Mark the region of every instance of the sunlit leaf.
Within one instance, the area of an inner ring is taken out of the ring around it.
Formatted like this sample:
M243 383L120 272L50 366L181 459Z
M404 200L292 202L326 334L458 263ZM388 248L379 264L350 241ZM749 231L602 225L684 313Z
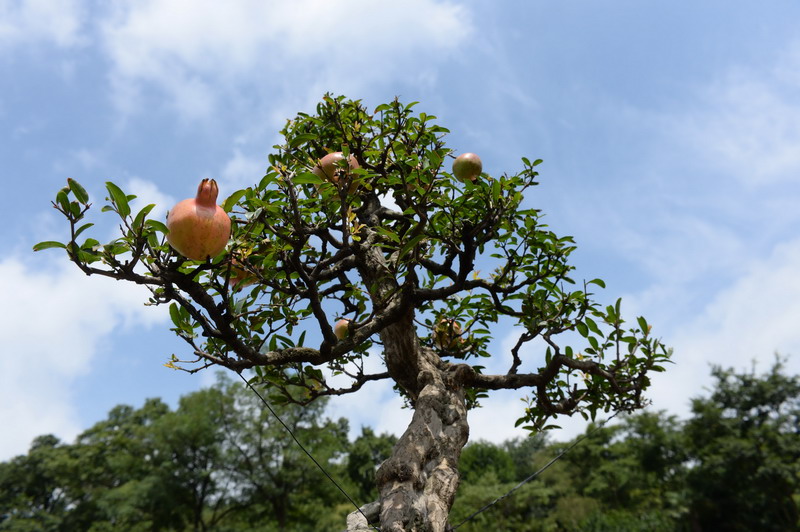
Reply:
M54 241L46 241L35 244L33 247L33 251L40 251L45 249L56 248L66 249L66 245L60 242Z
M110 198L121 218L127 217L130 213L130 209L127 197L119 187L112 182L106 182L106 187L110 195Z

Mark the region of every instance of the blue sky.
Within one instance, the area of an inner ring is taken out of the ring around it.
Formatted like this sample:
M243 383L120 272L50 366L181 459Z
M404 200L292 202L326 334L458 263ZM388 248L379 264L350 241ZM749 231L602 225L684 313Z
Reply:
M412 0L404 2L297 0L290 2L247 0L229 2L161 0L127 2L0 0L0 177L8 202L1 212L0 292L6 301L0 321L0 460L24 452L33 437L51 432L68 441L120 403L140 405L145 398L159 396L173 404L179 396L214 381L213 373L190 376L162 367L171 353L185 353L184 344L172 337L164 310L142 306L147 292L107 280L85 278L58 251L30 252L35 241L65 238L66 228L49 203L68 176L79 180L99 202L107 179L159 206L156 216L192 193L201 177L217 177L223 196L260 178L284 120L313 106L327 90L376 105L397 96L440 118L454 150L479 152L490 175L518 171L521 157L542 158L542 183L527 201L546 212L551 229L576 237L577 278L605 278L608 287L597 296L606 304L621 296L627 316L645 315L657 334L675 348L674 365L655 380L652 407L686 416L690 398L705 392L710 364L767 369L776 351L789 356L789 370L800 372L800 33L800 3L784 0L760 4L733 2L468 1ZM389 388L376 385L331 404L331 414L348 416L354 429L364 424L399 433L408 417ZM512 425L521 410L520 393L502 393L471 414L472 438L501 440L518 434ZM494 346L501 361L515 331L499 331ZM565 424L564 437L584 428L578 421ZM111 238L114 227L98 225L100 240Z

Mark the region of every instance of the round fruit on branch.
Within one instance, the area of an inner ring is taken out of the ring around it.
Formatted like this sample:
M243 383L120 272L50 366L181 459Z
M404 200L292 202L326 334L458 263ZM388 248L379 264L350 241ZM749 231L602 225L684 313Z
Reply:
M463 182L470 181L474 181L482 173L482 162L479 156L473 153L463 153L457 157L453 163L453 173L457 179Z
M326 155L320 159L318 164L311 171L319 177L328 181L338 186L343 178L350 177L349 171L345 172L339 165L339 162L345 158L342 152L333 152ZM359 169L360 166L354 156L350 155L348 159L349 170ZM348 191L349 193L353 193L357 187L355 182L351 182Z
M216 181L212 179L203 179L198 187L196 197L183 200L177 204L167 214L168 242L178 253L192 260L206 260L219 254L226 246L231 234L231 221L228 215L216 202L218 194L218 187Z
M340 340L344 339L348 336L349 332L349 325L351 320L347 318L343 318L338 320L334 326L334 333L336 337Z

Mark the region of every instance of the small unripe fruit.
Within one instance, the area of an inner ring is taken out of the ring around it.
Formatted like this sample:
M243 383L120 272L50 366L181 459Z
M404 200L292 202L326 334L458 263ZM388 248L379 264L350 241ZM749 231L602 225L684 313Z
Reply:
M343 319L338 320L334 326L334 334L339 340L343 340L347 337L349 329L349 324L351 320L346 318L341 318Z
M462 330L460 324L454 320L445 318L440 320L434 329L433 339L437 348L445 350L451 350L456 348L465 341L461 338Z
M205 260L218 254L225 248L230 237L231 229L231 220L225 211L216 204L218 193L218 187L216 181L212 179L203 179L200 184L195 198L186 199L178 203L167 214L168 242L178 253L192 260Z
M338 186L343 170L339 168L339 163L344 157L343 152L334 152L326 155L319 160L319 163L311 170L315 175L332 183ZM348 159L349 170L361 168L354 156L350 155ZM351 193L357 188L355 183L351 183L348 192Z
M482 163L480 157L473 153L463 153L456 158L453 164L453 173L457 179L463 182L470 181L474 181L482 173Z

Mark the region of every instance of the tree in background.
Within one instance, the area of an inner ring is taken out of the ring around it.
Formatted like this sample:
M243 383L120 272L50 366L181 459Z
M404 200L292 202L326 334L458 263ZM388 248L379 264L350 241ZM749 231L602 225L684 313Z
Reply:
M158 399L150 399L139 410L123 404L112 409L107 418L84 432L70 446L49 435L35 439L27 454L0 465L0 530L27 531L116 531L253 530L313 532L333 512L340 523L347 512L334 510L336 498L320 472L298 449L286 432L255 403L259 400L241 385L221 377L215 386L183 396L174 412ZM348 451L346 419L335 421L323 417L324 399L307 408L289 404L277 408L278 413L292 426L298 439L329 469L344 473L338 464Z
M492 390L518 389L529 395L518 424L539 432L556 416L578 413L593 419L598 411L632 411L645 405L642 393L670 355L642 317L628 327L618 305L602 306L592 299L591 287L604 287L600 279L576 284L568 259L575 247L571 238L558 236L542 223L540 210L522 205L526 195L537 183L539 162L523 159L521 172L492 177L484 173L459 180L447 171L451 150L444 144L445 129L433 123L434 118L395 101L368 112L360 102L326 96L312 115L302 113L287 123L265 176L246 189L233 192L222 204L234 221L229 244L221 253L191 261L174 252L166 242L167 226L147 217L153 206L131 213L130 196L108 182L108 204L102 209L118 214L123 233L107 245L81 235L92 225L84 220L90 204L87 192L73 179L57 194L54 205L70 222L69 242L43 242L34 248L61 247L83 272L144 285L151 290L150 304L169 304L175 332L188 343L196 360L171 360L169 366L195 371L212 366L256 373L251 382L267 384L274 397L305 406L322 397L355 393L371 381L390 380L414 411L412 421L376 473L380 527L387 531L444 531L459 482L458 461L469 434L467 411ZM498 322L512 327L517 337L509 353L489 350ZM484 373L485 358L509 359L508 367L498 374ZM207 243L194 241L183 252L192 256ZM348 317L347 327L334 331L335 320ZM325 167L331 153L340 153L339 162ZM352 528L368 524L354 517Z
M491 529L500 532L572 530L602 532L705 531L800 530L800 430L800 376L788 376L780 359L765 374L714 367L711 372L716 381L708 396L693 399L692 417L682 423L662 412L646 412L628 416L616 425L604 427L590 426L576 447L573 442L548 444L542 451L531 454L536 470L567 447L573 447L548 470L493 508L459 529L468 532ZM481 482L464 485L452 512L459 520L529 476L520 474L509 483ZM469 471L470 477L493 478L497 462L472 462L481 466ZM499 452L503 448L485 442L466 446L463 456L469 455L474 445L481 456Z
M783 363L778 360L765 375L756 375L754 370L740 373L716 367L711 371L717 382L708 398L695 398L692 403L693 416L685 428L688 454L694 465L688 472L691 519L702 529L741 531L757 530L780 531L800 529L800 418L800 376L787 376L783 371Z
M397 441L396 437L390 434L376 435L370 427L362 427L362 433L353 443L348 454L347 463L348 476L356 483L358 490L358 500L375 500L378 496L375 484L375 477L378 467L391 456L393 448Z
M589 428L578 444L546 441L543 435L496 444L480 440L464 447L460 467L462 481L450 517L455 525L515 487L514 493L458 528L459 532L639 531L800 530L795 511L800 497L797 450L800 445L796 419L800 390L797 377L785 376L779 363L763 376L714 368L718 383L691 419L680 423L663 413L647 412L627 416L614 426ZM173 413L159 400L148 400L142 408L115 407L107 418L82 434L73 445L65 445L50 435L35 439L28 454L0 464L0 530L25 531L117 530L180 531L299 531L338 530L348 509L310 461L300 459L290 435L258 408L257 400L247 389L220 376L216 386L184 396ZM351 444L344 437L347 422L330 420L306 407L289 404L278 409L304 443L353 494L368 501L376 467L391 455L396 438L365 429ZM758 411L771 419L769 432L754 431L747 418ZM569 446L571 450L529 482L517 487ZM747 425L746 431L718 430L720 417L732 426ZM749 414L722 406L732 402L747 406Z

